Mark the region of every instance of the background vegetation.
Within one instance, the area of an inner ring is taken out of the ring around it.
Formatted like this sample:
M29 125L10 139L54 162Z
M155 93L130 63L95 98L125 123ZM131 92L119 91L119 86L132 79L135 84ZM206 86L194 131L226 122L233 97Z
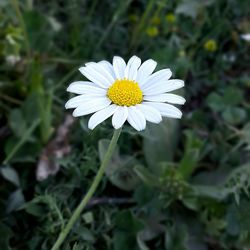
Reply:
M114 55L120 55L126 59L135 54L144 59L152 58L158 62L158 68L170 67L176 78L185 79L186 85L183 95L188 100L182 110L184 114L182 121L166 120L158 126L149 125L146 131L139 134L125 126L116 152L96 195L92 200L64 244L62 249L83 249L146 250L150 249L183 250L228 250L232 249L250 250L250 202L249 198L250 180L250 114L249 91L250 84L249 69L249 42L241 39L241 34L250 33L249 4L248 0L180 0L176 1L130 0L74 0L36 1L0 0L0 139L1 143L0 192L0 248L21 250L50 249L63 226L91 183L112 133L110 121L92 131L87 130L87 117L73 121L63 106L70 96L65 91L70 82L84 78L76 69L87 61L111 60Z

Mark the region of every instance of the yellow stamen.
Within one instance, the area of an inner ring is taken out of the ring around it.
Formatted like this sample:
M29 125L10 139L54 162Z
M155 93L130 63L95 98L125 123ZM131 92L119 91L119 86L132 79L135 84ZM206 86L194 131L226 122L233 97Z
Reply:
M121 106L132 106L141 103L143 99L143 94L140 88L138 83L134 81L126 79L121 79L123 80L116 80L108 90L107 93L108 98L115 104Z

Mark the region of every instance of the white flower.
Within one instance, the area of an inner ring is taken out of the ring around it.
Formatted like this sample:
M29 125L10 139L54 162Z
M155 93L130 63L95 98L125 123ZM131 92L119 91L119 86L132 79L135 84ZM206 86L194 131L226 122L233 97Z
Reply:
M8 55L7 57L6 55L6 60L7 64L11 65L9 66L14 66L21 60L20 56L12 55Z
M111 116L114 129L120 128L126 121L138 131L144 130L146 126L146 120L153 123L161 123L162 117L181 118L182 112L177 108L170 104L184 104L186 100L182 97L174 94L167 93L185 86L182 80L175 79L169 80L172 74L170 69L163 69L154 73L153 72L157 64L154 60L150 59L141 64L141 59L136 56L131 57L127 64L121 57L115 56L112 64L107 61L101 61L97 63L93 62L87 63L79 69L82 74L91 81L79 81L71 83L67 90L68 91L79 95L69 100L65 106L67 109L74 108L73 116L77 117L94 113L90 118L88 124L89 129L93 129L99 124Z
M244 34L240 35L241 38L246 41L250 41L250 33L246 33L248 34Z

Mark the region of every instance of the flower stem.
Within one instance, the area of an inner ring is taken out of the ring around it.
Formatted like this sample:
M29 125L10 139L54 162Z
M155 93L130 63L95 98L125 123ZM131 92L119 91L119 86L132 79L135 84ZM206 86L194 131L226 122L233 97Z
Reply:
M16 12L16 15L18 19L23 32L24 40L26 48L27 55L29 60L31 59L31 51L28 35L25 23L22 15L21 12L19 4L20 3L16 0L11 0L11 3L13 7L15 12Z
M151 0L149 1L148 1L146 9L144 12L143 16L141 17L139 22L137 26L136 26L132 36L130 47L130 49L138 42L139 38L138 36L140 35L146 23L150 13L154 6L155 2L155 0Z
M90 199L92 197L101 181L103 175L106 167L107 167L112 156L118 140L122 129L121 128L116 130L115 130L112 138L102 163L89 190L78 206L75 210L64 229L61 232L51 250L58 250L61 245L72 228Z

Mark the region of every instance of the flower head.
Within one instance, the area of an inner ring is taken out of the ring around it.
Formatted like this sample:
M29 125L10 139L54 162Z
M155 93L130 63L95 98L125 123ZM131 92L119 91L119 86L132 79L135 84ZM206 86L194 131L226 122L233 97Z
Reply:
M178 54L180 58L181 57L185 57L186 55L186 54L185 50L181 49L183 50L180 50Z
M161 21L160 17L156 16L153 16L150 21L153 25L160 25Z
M67 90L68 91L79 95L69 100L64 107L69 108L75 108L73 116L77 117L94 113L90 118L88 124L89 129L93 129L99 124L108 118L112 116L112 124L115 129L120 128L126 121L138 131L144 130L146 126L146 121L154 123L161 123L162 117L181 118L182 114L180 110L169 103L176 104L184 104L186 100L182 97L174 94L167 93L180 88L184 86L184 81L176 79L169 80L172 74L170 69L163 69L154 73L157 64L154 60L150 59L141 64L141 59L136 56L131 57L127 64L121 57L115 56L112 64L107 61L101 61L97 63L92 62L86 64L78 70L90 81L79 81L71 83Z
M139 20L139 16L135 14L132 14L128 16L129 20L130 21L134 23L138 22Z
M206 41L204 45L204 49L210 52L213 52L217 50L217 44L215 40L211 39L207 41Z
M159 30L158 27L154 26L151 26L147 28L146 32L149 37L155 37L159 34Z
M170 23L175 23L176 21L176 16L172 13L168 13L165 17L167 22Z

